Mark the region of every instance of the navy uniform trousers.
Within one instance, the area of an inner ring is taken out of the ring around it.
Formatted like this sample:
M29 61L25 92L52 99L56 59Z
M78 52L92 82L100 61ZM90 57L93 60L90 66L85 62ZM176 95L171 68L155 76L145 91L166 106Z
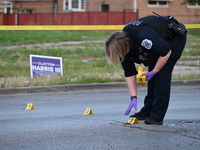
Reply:
M142 113L153 118L154 118L159 121L163 121L164 118L168 108L170 98L171 84L171 78L173 69L177 61L181 56L183 50L185 46L186 40L186 34L182 37L176 36L169 41L170 47L171 45L171 50L172 52L170 57L164 67L149 81L148 82L148 87L147 94L144 100L144 106L141 110L141 114ZM148 69L150 71L154 69L155 64L149 66Z

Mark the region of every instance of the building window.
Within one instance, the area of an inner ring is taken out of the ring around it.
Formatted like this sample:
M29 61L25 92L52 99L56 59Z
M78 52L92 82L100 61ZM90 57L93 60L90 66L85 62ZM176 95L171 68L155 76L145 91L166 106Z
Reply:
M12 13L12 3L10 2L0 2L0 8L3 8L4 9L4 13L8 13L8 14Z
M72 0L72 9L78 9L79 7L79 3L78 5L79 1L80 0Z
M26 12L26 14L33 14L33 9L27 9Z
M109 12L109 5L107 4L102 4L101 9L102 7L102 12Z
M164 1L154 0L148 0L148 6L151 7L158 7L162 6L163 7L167 7L168 5L168 1Z
M196 0L196 3L195 1L193 2L187 3L187 6L190 8L200 8L200 4L199 0Z
M85 0L64 0L64 10L77 11L85 11Z

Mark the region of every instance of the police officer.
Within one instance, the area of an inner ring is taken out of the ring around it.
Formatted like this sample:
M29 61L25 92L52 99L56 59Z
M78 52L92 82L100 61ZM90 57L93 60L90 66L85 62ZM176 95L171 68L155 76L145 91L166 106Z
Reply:
M115 66L121 61L130 95L131 101L124 115L128 115L133 107L137 111L137 92L136 79L137 71L134 63L142 64L148 67L148 73L142 75L147 76L148 86L147 94L144 100L144 105L140 111L130 116L131 117L135 117L139 120L145 120L144 122L147 124L158 125L162 125L168 106L170 97L171 79L172 72L175 65L177 61L180 57L185 46L186 40L186 30L181 23L174 27L181 27L182 32L180 35L177 31L180 29L170 29L169 25L170 17L147 16L131 22L124 27L122 31L118 31L111 34L108 38L105 44L106 48L105 49L107 61Z

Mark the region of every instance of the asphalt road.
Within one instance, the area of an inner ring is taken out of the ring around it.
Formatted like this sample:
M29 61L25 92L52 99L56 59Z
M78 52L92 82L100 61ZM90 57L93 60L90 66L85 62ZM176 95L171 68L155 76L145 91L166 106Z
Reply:
M129 95L127 89L123 87L121 88L101 89L79 90L64 92L38 93L27 93L18 94L0 95L0 149L3 150L199 150L200 146L200 86L173 86L170 105L163 125L145 125L142 120L139 124L123 125L130 119L124 113L129 103ZM138 87L138 108L142 108L143 101L146 91L146 87ZM92 108L94 115L83 115L87 108ZM33 103L35 109L29 110L25 110L28 103ZM132 113L136 112L134 109Z

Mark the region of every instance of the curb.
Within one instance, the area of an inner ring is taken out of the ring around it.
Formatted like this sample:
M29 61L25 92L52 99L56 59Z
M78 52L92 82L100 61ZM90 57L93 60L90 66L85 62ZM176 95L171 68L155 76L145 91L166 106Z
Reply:
M25 87L7 88L1 88L0 91L0 95L21 94L26 93L40 93L59 92L63 92L74 91L87 90L91 90L96 89L94 90L107 89L118 89L127 88L126 82L113 82L111 83L100 83L82 84L70 84L64 85L46 86L29 87ZM171 82L172 87L175 86L199 86L200 88L200 80L176 80ZM137 86L138 88L145 87L146 87L146 84L138 84Z

